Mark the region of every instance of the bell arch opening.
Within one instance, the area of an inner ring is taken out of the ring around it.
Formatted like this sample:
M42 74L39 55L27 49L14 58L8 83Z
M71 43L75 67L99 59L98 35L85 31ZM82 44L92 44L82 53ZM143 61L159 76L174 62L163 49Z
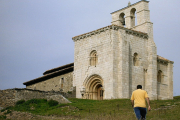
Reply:
M131 20L131 27L133 27L137 25L136 14L136 9L134 8L132 8L130 12Z
M119 19L120 23L119 22L120 26L124 26L125 28L125 15L126 14L122 13L119 15Z
M84 98L87 99L99 100L103 100L104 89L103 88L103 82L102 78L98 75L94 75L90 77L84 82L85 89L86 91L85 90L85 94Z

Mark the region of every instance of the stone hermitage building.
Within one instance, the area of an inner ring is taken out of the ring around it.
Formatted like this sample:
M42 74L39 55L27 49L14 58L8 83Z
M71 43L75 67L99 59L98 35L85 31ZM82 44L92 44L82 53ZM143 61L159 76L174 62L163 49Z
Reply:
M112 17L112 25L107 26L88 33L83 34L72 38L74 42L75 46L74 57L74 63L73 63L45 71L43 76L27 82L23 83L27 88L48 91L54 90L55 91L59 91L70 92L74 90L76 91L76 98L93 99L98 100L107 99L130 98L131 94L138 84L142 85L144 90L148 92L150 99L173 99L173 64L174 62L157 55L157 48L155 43L153 39L153 24L150 20L149 1L142 0L134 4L132 4L129 2L127 7L121 9L111 13Z

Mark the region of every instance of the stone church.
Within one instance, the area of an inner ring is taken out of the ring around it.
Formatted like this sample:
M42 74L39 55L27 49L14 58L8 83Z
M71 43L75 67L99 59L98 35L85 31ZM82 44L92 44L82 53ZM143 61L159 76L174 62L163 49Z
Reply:
M47 91L52 91L50 90L68 92L76 91L76 98L91 99L97 100L108 99L130 98L133 90L135 90L137 85L142 85L144 90L148 92L150 99L173 99L173 64L174 62L162 57L157 54L157 48L153 38L153 24L150 20L149 1L142 0L138 2L133 4L129 2L127 6L121 9L111 13L112 17L112 24L108 26L80 35L76 36L72 38L74 42L75 47L74 56L74 63L72 63L45 71L41 77L25 82L26 88Z

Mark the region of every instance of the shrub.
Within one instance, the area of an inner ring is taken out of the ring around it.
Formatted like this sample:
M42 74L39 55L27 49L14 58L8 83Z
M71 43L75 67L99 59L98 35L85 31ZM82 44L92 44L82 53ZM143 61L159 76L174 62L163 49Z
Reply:
M176 96L175 95L174 100L180 100L180 96Z
M42 99L41 98L42 102L47 102L47 99Z
M1 119L6 119L6 116L5 115L1 115L0 118Z
M12 108L12 106L8 106L10 107L7 107L1 110L1 112L5 112L4 111Z
M7 113L6 111L5 115L11 113L11 110L7 110Z
M1 112L3 112L7 109L2 109Z
M26 101L24 100L20 100L16 102L16 105L19 105L24 103Z
M32 104L38 104L39 100L38 102L38 99L33 99L26 101L26 103L27 105Z
M25 102L26 105L34 104L38 104L45 103L47 102L47 99L32 99Z
M69 91L66 93L71 94L72 94L72 91Z
M58 105L58 101L52 100L52 99L48 101L48 104L50 107Z

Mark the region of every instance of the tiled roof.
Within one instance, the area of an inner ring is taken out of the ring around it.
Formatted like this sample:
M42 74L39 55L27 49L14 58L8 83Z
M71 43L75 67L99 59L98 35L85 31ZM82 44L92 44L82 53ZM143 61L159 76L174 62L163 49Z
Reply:
M63 66L57 68L61 68L59 69L55 68L48 71L52 71L48 73L47 73L40 77L29 81L22 83L27 86L30 85L43 81L44 81L51 78L64 74L71 72L74 70L74 62L73 65L71 64L73 66L65 66L67 65Z
M157 56L157 60L159 60L169 63L167 62L173 63L174 63L174 62L167 59L158 55Z
M72 66L74 66L74 63L69 63L71 64L68 64L58 67L48 70L47 70L42 74L44 75L48 74L52 72L66 68Z

